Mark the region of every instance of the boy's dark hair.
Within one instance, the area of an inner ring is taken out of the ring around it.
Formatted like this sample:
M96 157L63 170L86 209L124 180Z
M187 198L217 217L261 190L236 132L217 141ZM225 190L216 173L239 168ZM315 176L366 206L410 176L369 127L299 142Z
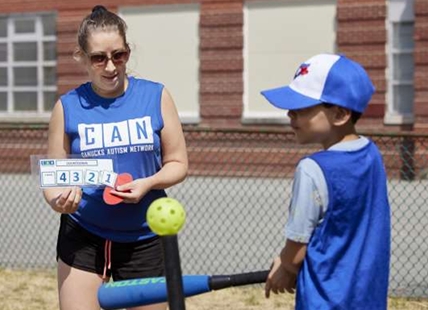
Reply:
M358 120L359 120L362 115L363 114L355 111L352 111L351 109L351 122L354 124L356 124ZM323 106L327 108L330 108L337 105L329 103L322 103Z

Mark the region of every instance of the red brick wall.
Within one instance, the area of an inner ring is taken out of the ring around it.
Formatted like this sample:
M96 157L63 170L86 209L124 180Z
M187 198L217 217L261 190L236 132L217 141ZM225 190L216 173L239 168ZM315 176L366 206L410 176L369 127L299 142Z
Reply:
M202 121L202 125L219 126L228 126L240 124L240 119L242 114L243 104L242 96L243 94L243 57L242 53L243 45L243 0L231 0L229 1L203 1L201 7L200 28L200 110Z
M58 12L57 25L57 34L58 38L57 43L57 78L58 80L57 85L59 94L63 94L83 82L87 77L86 73L81 66L77 65L72 56L76 46L77 38L76 33L83 16L89 13L87 9L79 9L81 10L60 11Z
M366 118L380 118L383 122L386 100L386 87L385 70L387 66L387 59L385 51L385 46L387 38L385 23L387 9L385 0L338 0L337 17L338 26L337 35L337 41L339 52L346 54L349 57L361 63L367 70L376 88L376 92L364 116Z
M417 118L417 123L414 127L418 130L428 130L428 1L424 0L415 0L415 32L414 36L415 42L415 49L414 53L415 67L414 79L415 91L415 114Z

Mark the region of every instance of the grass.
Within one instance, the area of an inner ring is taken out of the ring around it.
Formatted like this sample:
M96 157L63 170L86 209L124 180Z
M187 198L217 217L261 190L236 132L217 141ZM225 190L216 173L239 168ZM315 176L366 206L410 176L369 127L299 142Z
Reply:
M56 274L54 271L19 271L4 269L0 269L0 310L25 310L29 309L38 310L49 310L58 309L57 293Z
M56 280L56 275L54 271L36 271L0 269L0 310L58 310ZM241 310L290 310L294 309L294 296L288 294L274 295L269 299L264 299L264 292L262 286L257 285L247 287L226 289L196 296L186 299L186 310L222 310L226 309ZM428 300L420 299L398 298L390 298L388 310L428 310Z

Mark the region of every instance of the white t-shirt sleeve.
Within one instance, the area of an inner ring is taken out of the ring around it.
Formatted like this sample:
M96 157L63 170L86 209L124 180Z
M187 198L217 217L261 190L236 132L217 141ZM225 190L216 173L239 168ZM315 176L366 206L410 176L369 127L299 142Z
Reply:
M316 162L309 158L305 158L299 162L295 173L292 191L292 197L289 208L289 215L285 230L286 238L301 243L308 243L311 236L315 228L322 220L327 209L328 203L328 191L326 182L322 170Z

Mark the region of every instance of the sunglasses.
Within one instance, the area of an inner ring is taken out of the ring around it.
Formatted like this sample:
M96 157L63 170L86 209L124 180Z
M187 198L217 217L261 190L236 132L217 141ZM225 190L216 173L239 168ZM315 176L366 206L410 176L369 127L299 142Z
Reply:
M129 50L120 50L113 53L112 53L110 57L106 54L105 53L87 54L90 60L92 66L97 67L105 67L110 59L112 61L115 66L120 65L128 61L129 57Z

